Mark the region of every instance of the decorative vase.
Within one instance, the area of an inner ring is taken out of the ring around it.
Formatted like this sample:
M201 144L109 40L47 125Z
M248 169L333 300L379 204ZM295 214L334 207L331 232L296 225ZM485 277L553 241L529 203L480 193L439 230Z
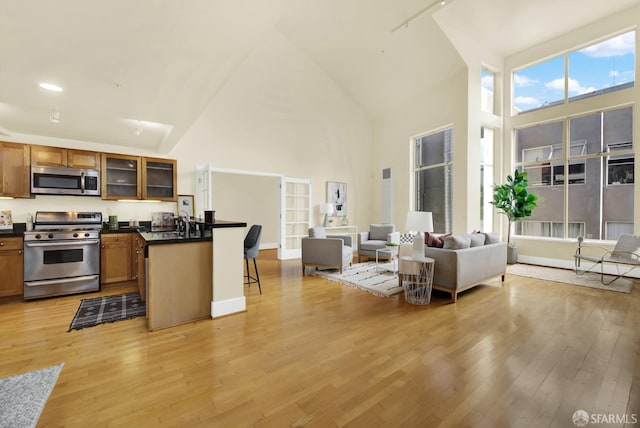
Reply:
M412 256L415 259L424 258L425 254L424 249L424 236L422 233L418 232L414 237L413 243Z

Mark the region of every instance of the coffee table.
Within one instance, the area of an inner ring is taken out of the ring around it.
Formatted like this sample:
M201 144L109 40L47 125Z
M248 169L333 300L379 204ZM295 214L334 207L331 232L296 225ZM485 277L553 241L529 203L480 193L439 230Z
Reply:
M398 250L399 246L387 246L387 247L376 249L376 272L378 272L382 269L393 272L395 277L398 271L397 262ZM380 255L386 259L388 259L391 264L391 268L382 268L380 265L379 259Z

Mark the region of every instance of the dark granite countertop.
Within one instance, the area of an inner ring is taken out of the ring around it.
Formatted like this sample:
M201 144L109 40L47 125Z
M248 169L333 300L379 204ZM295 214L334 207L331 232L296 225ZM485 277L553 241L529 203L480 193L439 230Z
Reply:
M136 227L130 226L125 222L121 222L118 230L110 230L106 222L101 232L103 234L126 233L140 233L148 244L160 244L192 242L207 241L211 241L212 237L212 229L221 228L246 227L246 222L216 220L215 224L205 226L204 223L197 222L200 228L200 235L186 238L174 231L150 231L150 222L140 222L140 226ZM26 227L26 223L14 223L13 230L0 230L0 238L5 237L23 237Z
M135 232L139 232L148 245L165 244L175 244L191 242L212 241L212 229L221 228L246 227L246 222L238 222L232 221L216 220L215 224L206 226L202 223L197 222L200 228L200 234L191 233L188 237L181 233L174 231L151 231L147 229L139 231L133 228L125 229L120 229L126 233ZM111 230L106 233L120 232L120 230L117 231Z
M26 229L26 223L14 223L13 226L13 230L0 230L0 238L3 237L23 237L23 235Z

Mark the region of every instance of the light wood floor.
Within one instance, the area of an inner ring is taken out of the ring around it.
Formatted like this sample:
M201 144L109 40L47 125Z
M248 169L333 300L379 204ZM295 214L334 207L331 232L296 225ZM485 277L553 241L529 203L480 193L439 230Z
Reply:
M0 304L0 378L63 363L64 367L37 426L42 427L127 427L166 426L189 427L291 426L328 427L572 427L571 415L576 411L634 416L640 413L640 292L637 285L630 295L509 276L503 285L482 286L461 294L456 304L449 304L448 296L435 292L430 306L407 305L401 295L385 298L309 276L302 278L299 261L278 262L271 251L262 251L258 260L264 294L260 295L255 285L247 290L247 312L215 320L208 320L150 333L143 318L66 332L81 299L95 294Z

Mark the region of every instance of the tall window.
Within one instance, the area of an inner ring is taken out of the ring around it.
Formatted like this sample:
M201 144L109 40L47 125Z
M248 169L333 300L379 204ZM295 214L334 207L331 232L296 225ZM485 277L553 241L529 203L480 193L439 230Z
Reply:
M494 92L495 74L485 69L482 69L481 74L481 110L485 112L494 113Z
M516 167L527 172L532 191L538 198L538 204L531 217L517 225L516 232L523 235L574 238L581 235L591 239L601 239L616 240L621 233L633 233L634 181L634 155L632 139L633 129L633 107L624 107L515 130ZM568 141L565 135L564 129L568 129Z
M453 129L449 128L442 131L432 133L417 137L414 141L414 154L415 202L415 209L419 211L433 212L434 231L439 232L450 232L452 228L452 179L453 157Z
M517 114L618 90L633 87L635 78L635 31L631 31L581 49L574 50L568 53L513 72L513 114ZM564 76L567 69L569 76Z
M494 172L493 157L494 149L494 130L490 128L481 128L481 142L480 173L481 181L480 185L481 227L481 231L493 231L493 207L491 204L493 192L494 178Z

